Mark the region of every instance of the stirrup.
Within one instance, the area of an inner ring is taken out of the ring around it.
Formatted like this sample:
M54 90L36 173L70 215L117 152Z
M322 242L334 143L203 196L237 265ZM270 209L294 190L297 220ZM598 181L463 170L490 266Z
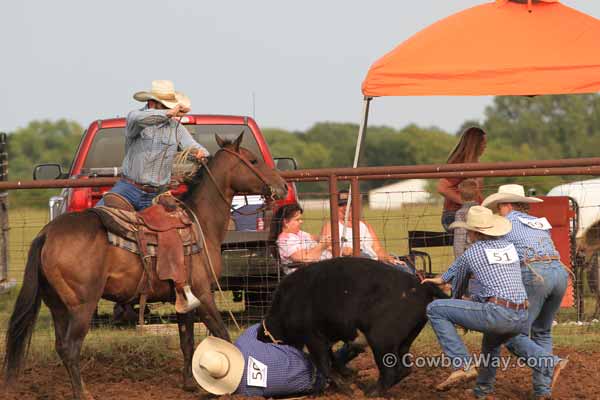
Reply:
M183 314L188 312L200 306L201 302L193 294L189 285L185 285L183 288L183 294L176 289L176 296L175 309L177 313Z

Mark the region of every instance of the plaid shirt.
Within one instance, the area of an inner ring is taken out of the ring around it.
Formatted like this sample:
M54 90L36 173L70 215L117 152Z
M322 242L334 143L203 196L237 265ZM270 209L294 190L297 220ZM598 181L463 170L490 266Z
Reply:
M512 211L505 217L512 222L512 230L502 238L515 245L522 264L526 260L534 257L559 256L559 254L555 247L550 235L550 230L545 230L535 229L523 223L519 218L530 220L534 220L538 218L525 213L517 211Z
M205 148L196 142L184 126L166 115L168 110L150 109L146 107L139 110L131 111L127 117L125 151L125 156L122 166L123 176L141 184L151 185L156 187L166 185L170 182L173 159L179 147L183 149L190 147L202 149L208 153Z
M321 385L325 382L321 377L317 378L318 374L315 367L306 354L292 346L267 343L257 340L257 334L261 324L256 324L249 327L237 340L235 344L244 356L245 366L241 382L234 394L249 396L261 396L267 398L277 396L285 396L309 393L317 386ZM267 374L266 387L249 386L247 380L247 368L249 355L267 366Z
M498 297L519 304L527 300L527 295L522 280L519 262L514 262L510 264L490 264L484 250L489 249L502 249L512 245L508 242L502 239L493 240L480 240L472 244L461 256L457 258L447 271L441 277L444 282L452 282L454 298L461 298L467 288L467 279L470 272L480 282L482 287L480 291L472 294L473 301L484 302L490 297Z

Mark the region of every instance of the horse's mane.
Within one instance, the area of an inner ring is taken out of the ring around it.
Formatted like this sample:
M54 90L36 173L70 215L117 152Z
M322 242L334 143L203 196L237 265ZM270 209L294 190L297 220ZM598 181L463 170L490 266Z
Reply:
M202 165L198 165L196 172L192 176L185 179L182 181L188 186L188 190L182 195L181 200L185 202L188 200L194 190L199 186L203 179L206 174L206 168ZM214 158L213 154L207 157L207 165L211 165Z
M181 200L186 203L190 197L192 192L197 189L206 174L206 168L201 164L197 169L194 175L184 180L184 183L188 186L188 190L182 195ZM222 139L222 147L233 144L233 140L227 139ZM210 166L215 156L220 150L218 150L215 155L211 155L207 157L207 165Z

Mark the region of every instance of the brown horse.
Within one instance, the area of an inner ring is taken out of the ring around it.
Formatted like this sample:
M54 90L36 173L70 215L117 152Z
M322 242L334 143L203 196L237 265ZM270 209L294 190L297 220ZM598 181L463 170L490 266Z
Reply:
M138 256L108 243L106 231L95 213L88 211L64 214L47 224L33 241L30 248L22 286L11 317L6 338L6 349L3 367L7 384L14 381L22 368L42 299L50 309L55 327L56 349L70 376L75 399L94 399L82 382L79 365L82 342L89 329L92 316L100 298L122 303L134 297L144 269ZM205 251L210 257L217 277L220 276L222 265L221 248L230 216L230 207L235 192L258 193L283 198L287 192L286 183L275 170L270 168L250 151L240 147L242 134L232 143L215 136L220 148L208 163L208 172L203 167L188 185L189 189L182 201L198 218L206 239ZM206 262L206 253L193 255L190 281L193 293L202 302L197 313L214 336L229 340L229 334L215 305L211 290L212 273ZM181 348L184 358L184 388L191 390L197 387L192 377L191 363L194 346L193 326L194 313L177 314ZM164 281L154 281L147 300L151 302L171 301L173 297L172 285Z

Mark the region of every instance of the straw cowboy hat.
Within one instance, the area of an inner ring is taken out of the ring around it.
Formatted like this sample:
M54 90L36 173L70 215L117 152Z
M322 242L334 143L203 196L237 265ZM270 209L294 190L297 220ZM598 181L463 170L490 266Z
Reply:
M540 203L544 200L533 197L526 197L523 185L513 184L506 184L508 185L503 185L498 188L498 192L491 195L484 199L481 205L495 211L496 211L499 203Z
M480 233L491 236L503 236L510 232L512 228L512 224L509 220L502 216L494 215L490 209L480 206L471 206L467 213L466 222L458 221L452 223L449 227L450 229L463 228L472 231L480 232Z
M151 91L142 91L136 92L133 96L134 99L141 102L146 102L149 100L154 100L162 104L169 109L174 108L178 103L186 107L191 107L191 101L186 95L180 92L176 92L172 81L166 80L152 80Z
M192 371L195 378L198 383L202 388L211 393L217 395L231 394L237 389L242 379L245 362L244 357L239 349L234 345L224 340L215 337L209 336L199 344L194 353L192 363Z

